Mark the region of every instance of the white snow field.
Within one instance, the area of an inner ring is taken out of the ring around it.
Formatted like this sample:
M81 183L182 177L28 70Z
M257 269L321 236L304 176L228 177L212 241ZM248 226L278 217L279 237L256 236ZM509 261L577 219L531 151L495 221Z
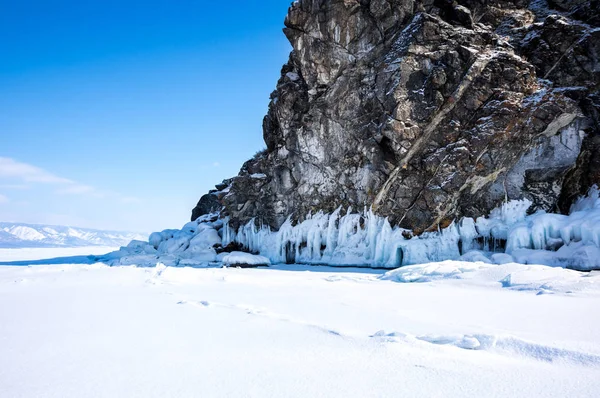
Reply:
M216 268L108 266L101 264L62 264L26 266L0 266L0 397L25 397L481 397L598 397L600 392L600 271L584 272L544 266L450 261L404 267L384 274L381 270L281 265L258 269ZM0 252L0 262L19 257ZM21 252L21 259L31 258L31 254Z
M7 262L29 260L38 260L77 256L101 255L116 249L114 247L104 246L86 246L82 247L56 248L0 248L0 262Z

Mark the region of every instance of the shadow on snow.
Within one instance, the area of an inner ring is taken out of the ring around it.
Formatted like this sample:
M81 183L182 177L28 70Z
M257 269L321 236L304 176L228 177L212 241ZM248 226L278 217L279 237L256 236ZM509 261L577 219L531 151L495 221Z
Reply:
M243 267L248 268L273 269L283 271L294 271L299 272L303 271L314 272L339 273L355 273L378 274L382 274L390 270L389 269L375 268L360 266L339 266L321 265L299 264L276 264L268 267L264 266L254 267ZM4 262L0 262L0 266L20 266L43 265L81 264L105 263L103 257L106 255L80 255L78 256L58 257L45 259L33 260L24 260ZM185 267L201 269L208 268L221 268L224 266L220 263L211 263L206 265L185 265L180 267ZM157 259L157 263L161 261Z

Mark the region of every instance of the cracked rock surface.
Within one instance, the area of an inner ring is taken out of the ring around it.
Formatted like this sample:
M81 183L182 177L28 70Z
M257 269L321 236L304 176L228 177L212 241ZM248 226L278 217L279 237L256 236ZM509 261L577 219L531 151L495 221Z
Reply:
M267 149L244 164L239 175L217 186L217 190L203 196L192 218L220 207L235 228L253 218L277 229L289 215L300 220L310 211L332 211L340 206L358 209L371 205L376 213L390 217L390 221L418 233L444 227L463 216L479 217L507 200L526 198L532 201L532 210L566 212L574 199L600 180L600 1L575 0L459 0L300 0L293 3L286 18L284 32L294 48L284 66L262 127Z

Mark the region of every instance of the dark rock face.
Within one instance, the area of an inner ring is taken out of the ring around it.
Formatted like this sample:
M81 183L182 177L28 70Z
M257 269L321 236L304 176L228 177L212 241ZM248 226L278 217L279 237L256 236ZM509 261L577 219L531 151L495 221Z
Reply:
M220 202L217 197L214 193L210 193L202 196L196 206L192 211L192 215L191 219L194 220L203 215L211 213L220 210L221 206Z
M288 63L284 66L262 127L267 150L244 164L238 176L230 180L211 196L202 198L192 218L219 204L235 226L254 218L278 228L289 214L298 219L311 211L332 211L340 206L359 208L371 205L376 212L417 233L444 227L457 217L486 215L505 200L527 198L533 202L533 210L566 211L575 197L600 181L599 95L600 83L600 30L598 26L598 2L578 0L500 0L300 0L291 5L283 30L293 47Z

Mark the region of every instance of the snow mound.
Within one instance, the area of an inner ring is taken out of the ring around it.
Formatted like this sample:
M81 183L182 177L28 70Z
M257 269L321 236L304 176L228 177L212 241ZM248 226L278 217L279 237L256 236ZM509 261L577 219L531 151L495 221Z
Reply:
M230 266L267 266L271 264L269 259L263 256L250 254L249 253L241 252L234 251L234 252L229 253L222 258L222 264Z
M459 260L473 262L481 262L491 264L492 262L484 252L477 250L471 250L460 257Z
M425 283L446 280L459 280L463 283L521 291L530 291L539 294L571 294L583 292L594 294L598 293L597 287L600 282L600 273L582 273L574 270L540 265L527 265L512 263L497 265L480 262L450 261L445 262L406 266L383 274L379 279L402 283Z
M217 254L215 247L220 246L222 241L217 229L223 225L216 215L206 215L193 222L185 224L181 230L167 230L152 233L147 242L139 241L133 241L119 250L100 257L99 260L111 265L126 265L153 266L159 263L169 266L201 266L217 261Z
M512 357L518 356L546 362L561 362L584 366L600 367L600 356L579 351L554 347L527 341L513 336L503 336L484 334L462 335L427 335L413 336L399 332L387 333L381 329L370 337L387 342L420 343L425 343L442 346L449 346L469 350L482 350Z
M505 264L512 263L516 262L512 256L508 254L504 253L493 253L490 258L493 264Z
M452 261L445 261L443 262L409 266L403 267L386 273L380 278L383 280L389 280L402 283L421 282L429 282L444 279L458 279L462 278L464 274L481 270L493 267L491 264L480 262Z

